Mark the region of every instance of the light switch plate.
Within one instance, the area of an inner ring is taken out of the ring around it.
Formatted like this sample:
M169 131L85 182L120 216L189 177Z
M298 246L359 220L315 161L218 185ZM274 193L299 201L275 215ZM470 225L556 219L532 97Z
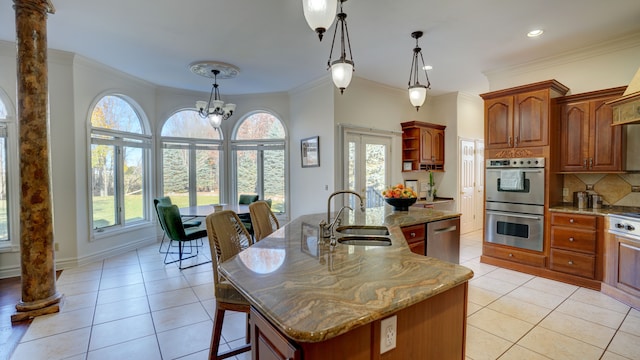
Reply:
M396 347L397 327L397 315L381 320L380 339L380 352L381 354L393 349Z

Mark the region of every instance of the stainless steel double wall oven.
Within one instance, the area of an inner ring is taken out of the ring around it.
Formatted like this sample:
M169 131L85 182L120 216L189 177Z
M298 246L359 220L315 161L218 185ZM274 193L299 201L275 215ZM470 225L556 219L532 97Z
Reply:
M511 159L492 159L486 160L486 195L485 238L488 242L537 251L543 251L544 227L544 214L545 158L513 158Z

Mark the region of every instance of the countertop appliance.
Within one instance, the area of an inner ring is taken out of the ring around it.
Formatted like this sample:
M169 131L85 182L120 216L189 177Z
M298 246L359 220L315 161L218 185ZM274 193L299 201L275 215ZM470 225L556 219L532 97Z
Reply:
M489 242L542 252L544 241L544 206L545 158L514 158L512 159L492 159L486 160L485 221L485 240Z

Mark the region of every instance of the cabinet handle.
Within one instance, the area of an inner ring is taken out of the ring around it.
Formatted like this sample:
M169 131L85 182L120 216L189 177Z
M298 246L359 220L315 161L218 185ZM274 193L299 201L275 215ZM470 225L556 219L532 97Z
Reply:
M413 232L411 233L410 234L411 237L415 237L417 235Z
M511 146L512 141L512 137L510 135L508 138L508 146Z
M571 236L568 240L570 241L568 242L574 242L574 238L572 237Z
M511 253L508 254L509 257L513 257L513 254Z
M569 221L570 223L574 223L574 219L572 217Z
M517 147L519 142L519 136L516 136L515 138L515 142L514 147Z
M593 158L589 158L589 168L593 169Z
M568 263L568 265L574 265L573 261L571 260L569 260Z
M587 159L585 158L583 162L583 168L587 168Z

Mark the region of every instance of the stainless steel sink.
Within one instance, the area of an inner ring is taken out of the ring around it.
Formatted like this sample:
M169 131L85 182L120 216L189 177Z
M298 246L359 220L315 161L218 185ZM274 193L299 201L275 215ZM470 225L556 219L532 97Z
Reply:
M377 226L355 225L347 225L345 226L340 226L335 229L336 232L342 234L365 235L369 235L388 236L389 234L387 227L383 226Z
M371 246L391 246L391 241L388 237L380 236L374 236L352 235L348 235L340 238L339 237L337 241L342 244L348 245Z

